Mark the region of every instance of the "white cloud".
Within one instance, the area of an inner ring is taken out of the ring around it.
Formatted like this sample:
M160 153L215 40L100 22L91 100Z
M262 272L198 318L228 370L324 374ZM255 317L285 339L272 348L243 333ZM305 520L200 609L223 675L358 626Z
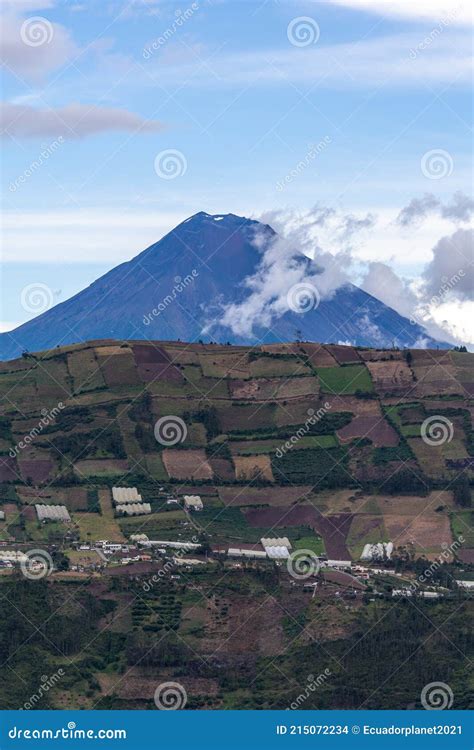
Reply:
M77 138L110 131L146 132L158 132L166 128L161 122L147 119L123 109L75 103L63 107L43 109L30 106L7 103L0 103L0 122L2 135L10 135L16 137L41 137L48 136L56 138L60 136L67 138Z
M344 88L371 87L383 84L399 85L414 87L427 84L456 82L470 85L472 69L471 35L464 30L450 28L440 32L427 45L424 31L413 31L365 40L355 43L324 44L323 37L318 44L300 49L291 46L255 51L215 54L204 67L196 62L166 66L166 80L168 85L182 84L185 79L187 86L212 87L279 85L305 83L312 86ZM147 67L149 85L163 77L163 66L158 58L150 61Z
M40 79L49 73L61 67L79 53L79 49L66 28L43 17L39 17L39 22L27 17L23 18L8 10L1 15L2 31L0 38L0 54L6 66L6 70L10 69L15 73L30 79ZM21 3L15 5L14 11L31 11L40 10L51 5L36 3ZM24 41L30 35L37 41L33 24L28 30L28 23L36 24L36 32L44 37L44 43L30 45Z
M370 12L382 16L400 18L415 21L430 21L437 22L444 18L452 18L452 24L467 25L472 23L472 6L470 0L417 0L413 2L406 0L329 0L330 4L343 6L357 10Z

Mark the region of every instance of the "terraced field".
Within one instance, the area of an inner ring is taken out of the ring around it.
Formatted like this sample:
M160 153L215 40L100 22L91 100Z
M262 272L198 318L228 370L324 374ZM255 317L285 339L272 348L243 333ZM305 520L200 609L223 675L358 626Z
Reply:
M208 541L254 539L254 529L270 534L285 527L295 539L322 538L327 551L357 557L366 542L392 540L400 550L412 550L433 557L471 517L461 499L460 483L472 481L473 432L472 371L474 356L463 352L366 350L343 346L299 343L243 347L165 342L107 341L76 345L0 363L0 508L6 513L0 529L4 539L36 539L42 534L31 506L39 501L66 505L73 519L73 531L81 538L124 538L135 531L191 537L196 531L182 511L165 508L164 493L201 494L205 507L202 516L193 515ZM113 509L106 510L103 499L112 485L137 486L154 511L146 518L115 518ZM471 534L466 532L463 554L474 548Z

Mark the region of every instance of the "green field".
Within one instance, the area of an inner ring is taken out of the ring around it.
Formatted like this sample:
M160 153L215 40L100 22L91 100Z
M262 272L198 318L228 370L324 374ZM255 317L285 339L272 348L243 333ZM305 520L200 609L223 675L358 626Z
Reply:
M317 373L320 381L321 389L324 392L343 395L354 394L358 391L365 392L373 392L373 384L368 369L363 365L348 365L350 366L339 367L317 368Z
M450 514L451 527L454 540L462 536L465 541L463 545L466 548L474 548L474 511L467 510L465 511L454 512Z

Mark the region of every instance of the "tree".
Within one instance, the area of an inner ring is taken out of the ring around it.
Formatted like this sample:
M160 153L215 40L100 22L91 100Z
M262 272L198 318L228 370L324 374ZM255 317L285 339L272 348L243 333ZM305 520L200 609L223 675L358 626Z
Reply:
M458 506L467 508L471 507L471 491L468 478L466 474L461 474L461 476L457 478L453 486L453 493L454 501Z

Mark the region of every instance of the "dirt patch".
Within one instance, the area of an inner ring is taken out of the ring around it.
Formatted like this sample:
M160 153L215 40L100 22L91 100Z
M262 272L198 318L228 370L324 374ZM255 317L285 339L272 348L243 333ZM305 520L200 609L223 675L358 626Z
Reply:
M328 352L335 358L338 364L347 364L358 363L360 359L358 352L354 348L350 346L336 345L329 345L325 347Z
M319 385L317 379L313 377L304 377L286 380L281 378L268 379L236 380L230 382L230 390L232 399L267 401L288 399L311 395L317 396L319 392Z
M218 487L219 496L224 505L229 507L248 506L270 506L275 507L286 506L290 506L303 500L312 492L312 486L301 486L297 487L271 487L267 488L247 487Z
M357 416L347 425L336 432L338 438L343 442L348 442L355 438L367 438L371 440L375 447L380 447L384 446L391 447L398 445L399 441L399 436L392 426L383 418L367 416Z
M132 349L140 378L145 382L149 382L157 379L162 380L180 383L184 381L181 371L172 363L167 353L162 347L143 344L133 346Z
M20 459L18 461L21 475L24 481L30 480L35 484L45 483L52 476L54 468L54 464L52 460L44 459Z
M162 454L164 464L169 477L179 479L204 480L213 478L213 472L206 455L205 451L200 449L185 450L165 449Z
M238 480L265 479L272 482L274 481L271 465L271 461L268 455L262 454L264 455L241 456L235 456L234 460L236 477Z
M19 474L17 465L15 459L9 456L0 456L0 481L5 482L13 481L18 479Z
M212 458L208 460L216 480L224 481L233 481L235 478L235 473L234 468L232 464L229 460L221 458Z
M367 367L371 375L375 390L380 394L387 393L395 393L400 394L408 392L414 384L412 372L405 361L392 361L379 361L375 362L371 361L366 362Z
M444 548L442 545L450 545L452 541L452 534L448 516L437 513L430 513L426 512L417 517L410 515L394 515L388 514L384 515L384 523L390 538L395 547L413 544L418 554L423 553L427 556L441 554Z

